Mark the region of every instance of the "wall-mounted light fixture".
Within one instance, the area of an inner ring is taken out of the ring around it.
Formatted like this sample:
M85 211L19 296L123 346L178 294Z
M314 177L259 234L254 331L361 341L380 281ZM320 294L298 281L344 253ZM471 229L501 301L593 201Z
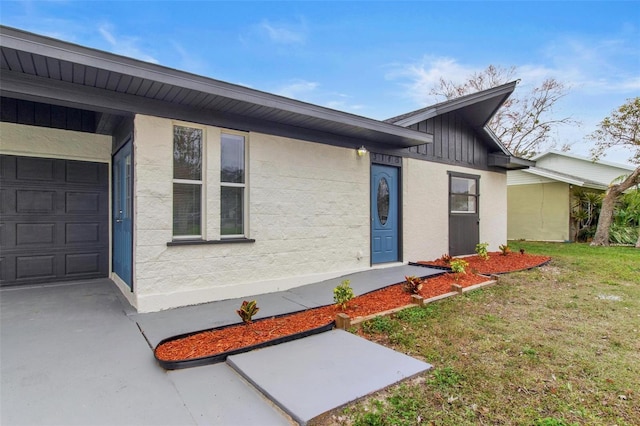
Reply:
M357 149L357 153L359 157L362 157L367 154L368 151L367 148L363 145Z

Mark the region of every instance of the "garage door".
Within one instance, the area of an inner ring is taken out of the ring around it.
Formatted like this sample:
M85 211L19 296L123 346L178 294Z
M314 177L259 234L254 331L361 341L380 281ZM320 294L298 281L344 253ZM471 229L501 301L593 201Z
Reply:
M18 285L104 277L108 276L108 164L99 163L2 155L0 159L0 211L1 215L0 232L0 285Z

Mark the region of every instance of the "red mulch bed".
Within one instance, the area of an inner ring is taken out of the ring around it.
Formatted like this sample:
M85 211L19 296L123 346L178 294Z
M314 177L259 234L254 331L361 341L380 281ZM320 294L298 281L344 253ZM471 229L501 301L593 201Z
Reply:
M177 361L212 356L233 350L246 347L320 327L331 323L339 312L344 312L352 318L362 317L411 304L411 295L404 291L400 283L352 299L344 311L334 305L311 309L285 316L262 319L249 324L240 324L216 330L205 331L181 339L170 341L158 346L155 351L156 357L164 361ZM503 256L498 253L490 253L490 259L485 261L474 256L464 258L470 265L467 270L487 274L531 268L548 261L550 257L526 255L515 253ZM449 273L424 280L420 295L426 299L451 292L452 283L466 287L487 281L488 278L469 272L458 276ZM448 266L438 260L429 262L419 262L427 265Z
M466 270L475 273L487 275L511 272L527 269L538 266L552 259L547 256L524 254L512 252L505 256L500 252L489 252L489 260L485 260L476 255L461 258L470 263ZM416 263L427 265L448 267L449 265L441 259L431 261L420 261Z

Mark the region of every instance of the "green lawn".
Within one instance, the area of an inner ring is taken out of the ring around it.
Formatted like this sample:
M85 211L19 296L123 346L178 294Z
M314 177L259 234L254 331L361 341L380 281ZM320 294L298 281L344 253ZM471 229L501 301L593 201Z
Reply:
M522 247L529 253L551 255L553 261L545 267L503 276L498 285L402 312L393 317L372 321L364 327L371 339L432 364L434 368L428 373L334 412L317 422L322 425L495 425L640 425L640 250L628 247L595 248L580 244L512 243L515 252Z

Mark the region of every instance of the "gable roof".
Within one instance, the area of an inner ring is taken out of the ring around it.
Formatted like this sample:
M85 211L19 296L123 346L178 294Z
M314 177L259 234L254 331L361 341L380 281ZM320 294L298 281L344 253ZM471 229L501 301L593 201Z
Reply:
M515 89L518 81L513 81L499 86L446 101L385 120L387 122L407 127L417 123L452 111L456 111L463 116L470 125L475 128L481 128L485 127L493 116Z
M109 122L109 115L132 115L138 113L205 123L215 115L216 124L243 123L256 131L265 131L288 135L301 134L310 140L331 143L336 136L345 141L353 140L354 147L366 141L388 148L403 148L433 142L433 136L393 124L319 106L138 60L93 49L0 25L1 72L2 96L102 112L104 122ZM107 135L114 130L104 125L101 131Z
M535 161L542 160L548 157L555 156L564 157L591 163L595 163L603 165L621 169L631 171L635 169L634 167L630 165L603 160L599 160L595 161L593 159L585 157L580 155L554 150L550 150L545 152L538 154L531 159Z
M519 79L499 86L446 101L385 120L387 122L402 126L408 127L431 118L454 111L462 117L468 125L476 131L488 146L491 153L489 159L489 165L504 168L511 170L522 169L533 166L536 162L513 156L494 133L487 125L497 111L514 91Z
M577 186L595 189L606 190L607 186L601 183L569 174L547 169L540 167L533 167L524 171L526 172L535 175L547 178L552 180L566 183Z

